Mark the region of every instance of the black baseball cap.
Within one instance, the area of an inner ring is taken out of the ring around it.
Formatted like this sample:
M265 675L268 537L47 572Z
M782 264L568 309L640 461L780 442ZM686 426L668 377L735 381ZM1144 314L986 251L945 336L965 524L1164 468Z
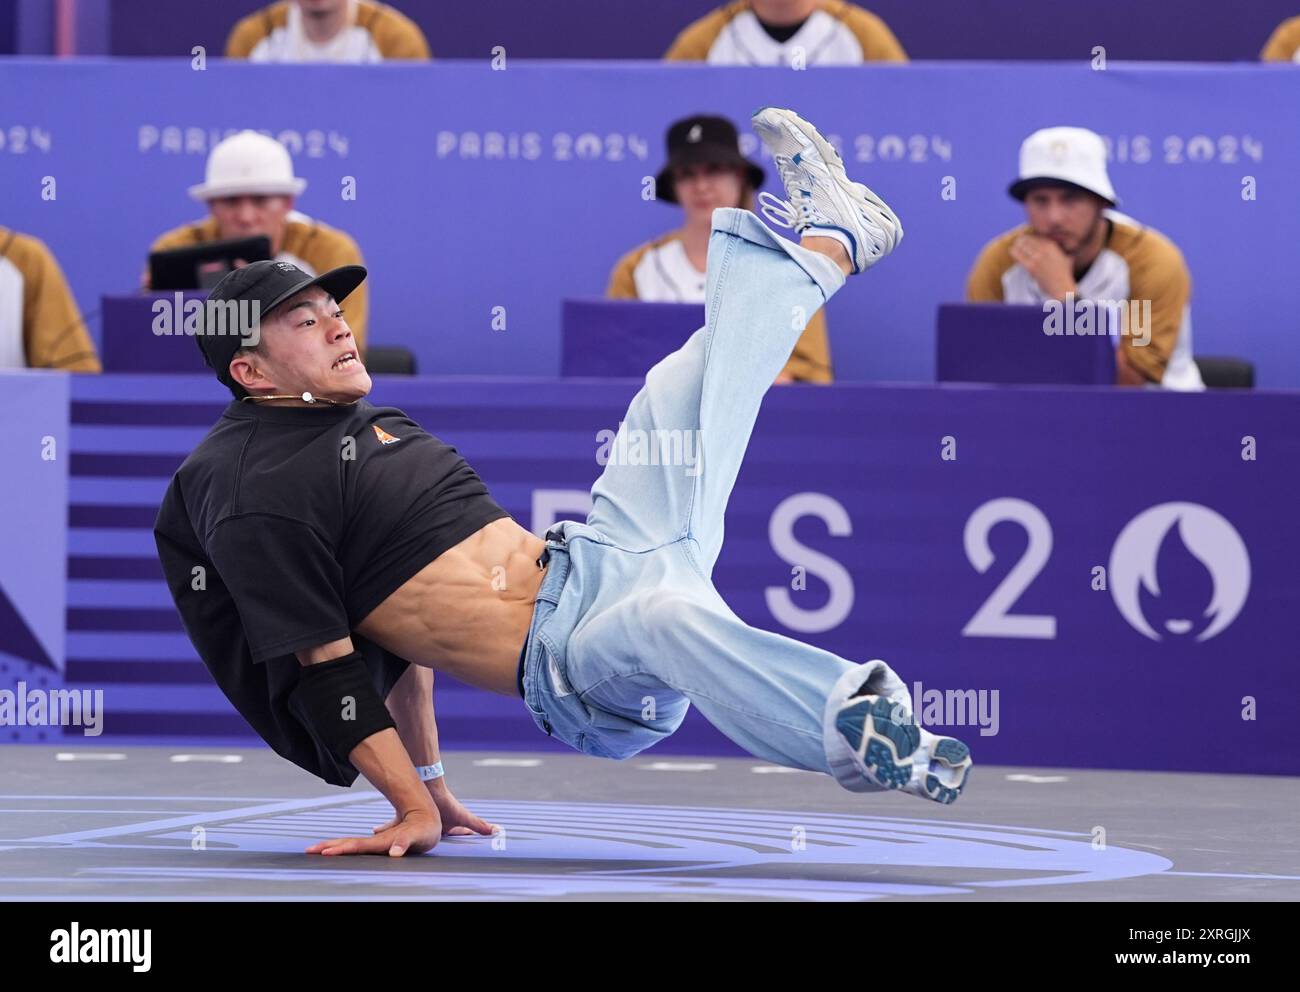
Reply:
M230 272L209 292L208 301L221 302L237 301L257 304L257 320L265 319L274 308L305 289L319 286L337 302L341 302L363 282L367 274L366 268L359 265L345 265L313 277L292 263L274 260L263 260L254 262ZM245 345L251 329L227 325L223 327L201 328L212 332L195 334L206 364L213 369L218 379L241 398L249 394L230 377L229 366L237 351Z
M726 118L708 115L694 115L672 123L666 137L668 161L656 178L656 199L672 203L678 203L672 173L675 168L692 165L711 164L737 167L745 171L751 188L758 189L762 186L765 173L760 166L744 158L739 149L739 137L736 127Z

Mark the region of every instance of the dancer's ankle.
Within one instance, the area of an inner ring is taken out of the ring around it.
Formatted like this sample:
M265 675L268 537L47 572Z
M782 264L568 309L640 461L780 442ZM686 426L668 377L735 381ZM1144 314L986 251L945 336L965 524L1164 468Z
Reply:
M846 277L852 274L852 264L848 254L842 243L833 237L806 235L800 241L801 246L809 250L825 255L837 264Z

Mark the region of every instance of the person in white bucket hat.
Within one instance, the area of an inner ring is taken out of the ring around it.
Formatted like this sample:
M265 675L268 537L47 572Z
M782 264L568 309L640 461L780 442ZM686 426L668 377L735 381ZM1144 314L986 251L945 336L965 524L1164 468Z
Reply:
M204 181L188 188L191 198L208 205L209 217L169 230L153 241L151 253L212 241L265 235L270 241L274 259L289 262L313 276L341 266L364 264L358 246L349 235L295 210L296 197L306 189L306 180L295 176L290 153L279 141L253 130L243 130L222 140L209 152ZM358 344L364 347L368 299L364 285L348 297L347 321Z
M1077 308L1081 303L1112 304L1112 312L1123 313L1124 329L1116 348L1117 384L1197 391L1205 387L1192 356L1189 273L1180 251L1167 237L1115 210L1120 202L1106 169L1107 145L1097 133L1078 127L1051 127L1034 132L1021 145L1019 177L1008 187L1010 195L1024 204L1027 223L1000 235L984 246L967 279L968 301L1042 304L1053 299Z
M291 157L282 144L274 139L251 130L244 130L225 139L215 146L208 158L204 182L188 187L191 197L201 202L242 194L298 196L305 189L306 181L294 176Z

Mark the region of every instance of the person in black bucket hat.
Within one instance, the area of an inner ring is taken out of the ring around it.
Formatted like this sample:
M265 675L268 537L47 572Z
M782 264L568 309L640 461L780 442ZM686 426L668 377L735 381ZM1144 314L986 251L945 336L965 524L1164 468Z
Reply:
M739 149L739 137L735 127L727 118L705 115L695 115L676 122L670 126L666 139L668 160L656 178L656 198L662 201L679 203L676 188L678 179L691 176L695 170L709 171L710 166L720 170L731 169L743 174L751 192L761 187L765 176L762 168L744 158Z
M672 123L666 135L667 161L655 179L655 200L680 206L685 216L683 226L640 245L620 258L611 274L606 294L609 298L659 302L703 303L705 296L705 264L713 211L718 208L753 208L754 195L764 182L764 170L741 153L738 131L729 119L716 115L695 114ZM832 377L824 314L820 311L811 318L777 382L805 381L830 382Z

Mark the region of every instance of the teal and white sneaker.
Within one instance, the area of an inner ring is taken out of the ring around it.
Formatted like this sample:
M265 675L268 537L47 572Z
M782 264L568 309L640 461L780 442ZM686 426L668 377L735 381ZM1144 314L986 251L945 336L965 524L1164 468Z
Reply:
M794 229L797 234L833 237L845 246L855 274L860 273L891 252L903 238L903 229L895 213L865 185L849 180L839 154L812 125L790 110L765 106L751 116L755 131L770 151L790 199L788 203L764 191L758 197L764 215L776 225Z
M913 756L913 778L902 788L904 792L944 804L951 804L959 798L967 784L972 763L969 748L962 742L954 738L935 735L921 728L922 742Z
M845 700L834 715L834 729L848 746L854 768L877 789L892 790L908 787L914 776L914 757L921 743L921 733L906 705L879 695L861 694Z
M953 803L964 791L972 764L968 746L954 738L936 735L919 726L912 713L906 686L887 664L877 659L845 672L828 697L823 718L823 733L830 772L844 788L858 792L897 790L943 804Z

